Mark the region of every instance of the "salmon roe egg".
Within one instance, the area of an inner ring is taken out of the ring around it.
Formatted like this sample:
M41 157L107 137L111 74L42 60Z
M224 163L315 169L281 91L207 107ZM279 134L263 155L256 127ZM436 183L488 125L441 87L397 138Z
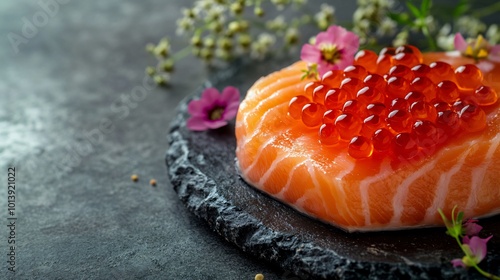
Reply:
M454 82L448 80L444 80L437 84L436 91L436 97L439 99L449 103L453 103L457 99L459 98L460 94L459 90L457 86Z
M388 129L384 128L380 128L374 132L371 138L374 148L377 151L382 152L390 149L392 143L393 135Z
M385 91L386 82L384 78L381 76L377 74L374 73L372 74L367 75L363 81L364 85L376 89L380 91Z
M482 85L483 80L483 76L481 70L475 65L471 64L467 64L456 68L455 73L457 80L457 84L461 89L468 90L474 90Z
M383 103L385 99L385 95L381 92L375 89L365 86L367 87L364 87L358 91L356 96L357 100L363 104L368 104L372 102L376 103L378 102Z
M415 76L414 75L410 68L404 65L396 65L391 67L388 73L389 76L395 76L403 78L409 80L413 80Z
M335 123L335 121L340 114L342 114L342 111L338 110L327 110L323 115L323 123Z
M357 92L364 86L362 81L356 78L344 78L341 83L340 88L345 90L349 99L353 98L355 97Z
M411 53L398 53L393 56L393 63L396 65L404 65L408 67L412 67L421 63L421 60L415 55Z
M360 130L361 130L362 124L361 120L356 116L348 113L344 113L337 117L335 124L340 135L341 139L349 141L354 136L359 134Z
M432 62L429 66L431 70L427 77L431 79L436 84L444 80L449 80L454 81L456 80L455 75L455 73L451 65L447 63L440 61L436 61L438 62Z
M459 115L463 125L464 129L470 132L475 132L483 130L486 126L486 115L484 111L479 107L473 104L469 104L462 108Z
M431 72L431 68L426 64L420 64L413 66L411 69L414 74L415 77L426 77Z
M434 122L435 121L437 116L437 112L435 107L429 103L422 101L416 101L410 105L410 110L409 110L411 114L414 119L419 119L426 120Z
M417 120L413 125L412 130L418 145L423 148L428 149L435 147L438 142L438 136L439 138L438 130L436 126L433 122L426 120Z
M426 99L424 95L421 92L417 91L411 91L403 98L406 100L411 104L414 102L419 101L425 101Z
M386 118L387 123L394 131L399 132L403 132L410 131L411 127L411 116L407 111L403 110L392 110L388 115L387 120Z
M344 104L342 110L344 113L348 113L354 115L358 115L362 114L363 106L356 100L347 100Z
M363 65L368 72L375 72L377 68L377 61L378 55L374 52L370 50L360 50L355 56L353 65Z
M385 117L387 113L387 109L385 105L382 103L371 103L366 106L366 111L368 115L377 115L383 117Z
M289 103L288 113L292 118L297 119L301 119L302 113L302 108L311 101L306 96L300 95L292 98Z
M495 104L497 102L498 98L497 92L492 88L488 86L479 86L474 92L472 96L472 98L478 105L483 106L487 106Z
M361 129L360 134L366 137L371 137L372 134L378 129L383 127L384 123L381 117L377 115L371 115L369 116L363 120L363 124Z
M467 101L459 99L452 104L452 108L455 112L460 113L463 108L467 105L471 104L472 103L471 101Z
M417 47L410 45L404 45L396 48L395 52L396 54L401 53L407 53L412 54L416 57L420 64L421 63L423 62L423 56L421 52Z
M388 111L401 110L405 111L409 109L409 105L410 105L406 99L402 98L395 98L391 101L391 105Z
M391 55L385 54L383 55L379 55L378 59L377 60L377 68L376 73L380 75L383 75L389 71L393 64L393 60Z
M322 124L319 130L319 134L320 142L325 145L334 145L338 143L340 139L339 133L338 132L334 124L326 123L328 124Z
M393 97L404 97L408 91L410 86L408 80L397 76L395 77L391 77L387 80L387 84L386 89L388 94Z
M325 105L327 109L341 109L348 96L347 92L343 89L338 88L334 88L329 90L324 98L324 105Z
M451 110L452 108L449 103L442 101L437 100L433 105L435 108L437 112L443 112L441 111Z
M339 110L328 110L324 113L322 121L324 123L329 123L334 124L336 119L342 112Z
M419 91L420 92L424 95L426 100L430 101L437 97L436 96L436 86L429 78L425 77L415 77L410 84L410 88L413 90Z
M313 89L312 96L313 101L317 103L324 104L325 98L327 93L330 89L330 88L324 85L320 85Z
M306 96L312 98L313 96L313 91L319 86L324 86L318 81L313 81L315 82L310 82L305 85L304 88L304 92Z
M436 125L441 129L439 137L441 143L447 140L458 132L460 128L460 119L458 113L452 110L445 110L438 113L436 120Z
M401 133L396 135L393 139L392 144L394 153L399 156L405 159L410 159L414 157L418 154L418 145L414 135L404 132L406 133Z
M396 48L392 47L385 47L381 49L379 53L379 56L385 55L389 55L391 56L396 54Z
M352 157L356 159L360 159L367 158L371 156L373 152L373 145L370 140L362 136L356 136L351 139L351 140L348 146L348 154Z
M362 80L366 77L368 73L366 69L363 66L359 65L349 65L351 66L347 66L344 70L344 77L347 78L356 78Z
M302 121L306 126L311 127L319 126L322 123L323 115L325 111L324 106L320 104L316 103L307 103L302 109L302 116L301 114Z
M344 77L343 78L343 74L341 70L332 70L327 72L322 76L321 83L322 84L326 85L332 88L336 88L340 87L340 84Z

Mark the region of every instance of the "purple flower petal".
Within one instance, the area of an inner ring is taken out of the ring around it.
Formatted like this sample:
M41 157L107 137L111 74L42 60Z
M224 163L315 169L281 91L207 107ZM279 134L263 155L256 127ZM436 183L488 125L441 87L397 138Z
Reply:
M465 231L465 234L469 236L474 236L478 234L482 229L482 226L481 226L477 224L478 220L472 219L468 219L464 224L463 226Z
M491 47L489 51L489 56L490 60L497 62L500 62L500 45L495 45Z
M308 44L306 44L302 47L301 52L301 60L303 60L312 63L317 63L321 61L321 53L319 49L318 50L315 46Z
M315 38L315 46L317 47L324 43L328 44L332 43L332 42L335 37L331 36L333 35L327 32L320 32Z
M452 263L454 267L464 267L465 269L466 265L463 263L462 259L454 259L450 262Z
M201 99L202 100L208 104L212 104L212 105L219 100L220 96L219 92L217 89L213 88L208 88L204 90L202 94Z
M459 52L464 52L467 48L468 45L464 38L460 33L456 33L455 37L454 38L454 45L455 49L461 51Z
M476 236L473 236L470 240L468 244L472 252L477 259L478 264L481 260L483 260L486 255L487 251L487 243L492 237L491 235L490 237L483 239Z
M349 52L349 54L353 54L354 55L357 51L359 47L359 40L358 36L353 33L347 31L343 39L344 45L346 52Z
M229 104L234 103L239 103L240 95L239 90L236 88L231 86L227 86L223 91L220 98Z
M223 120L224 119L220 119L218 120L208 120L204 121L204 125L209 128L212 129L214 129L222 127L226 125L227 125L227 121Z
M226 107L223 114L223 118L221 119L227 120L231 119L235 117L238 111L239 105L238 103L233 103Z
M187 120L186 125L189 130L196 131L202 131L207 129L208 128L205 124L205 120L202 118L197 116L193 116Z
M203 115L203 111L204 112L206 107L210 105L209 103L202 99L198 99L200 100L193 100L189 102L188 107L188 112L192 115Z
M490 55L500 55L500 45L495 45L491 47L490 50Z

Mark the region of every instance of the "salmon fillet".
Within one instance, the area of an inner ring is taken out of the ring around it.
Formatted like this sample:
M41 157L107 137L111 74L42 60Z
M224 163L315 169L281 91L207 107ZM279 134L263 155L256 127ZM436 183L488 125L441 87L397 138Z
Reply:
M305 85L312 79L300 80L306 65L303 61L290 66L260 79L251 87L240 106L236 121L237 160L242 178L251 185L303 213L348 231L368 231L391 230L442 225L442 221L438 213L439 208L449 215L454 206L463 211L466 217L483 217L500 213L500 133L500 109L497 103L487 109L487 127L480 132L454 139L431 156L400 165L390 158L372 157L360 161L350 157L345 149L323 145L318 140L318 130L307 127L287 115L288 105L292 97L303 94ZM485 83L500 92L500 63L489 63L483 71ZM438 53L424 55L424 61L445 60L453 66L471 62L466 58L457 58Z

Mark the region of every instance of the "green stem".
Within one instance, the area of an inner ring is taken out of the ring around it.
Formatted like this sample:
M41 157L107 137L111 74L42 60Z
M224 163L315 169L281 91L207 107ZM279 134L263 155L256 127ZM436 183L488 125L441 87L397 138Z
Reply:
M479 267L477 263L474 263L473 266L479 273L485 277L495 280L500 280L500 277L497 276L487 272L483 270ZM471 257L465 249L464 251L464 248L458 236L455 238L458 244L461 249L469 259L472 259L472 255Z
M187 46L173 54L171 58L174 62L176 62L185 57L191 53L192 47L189 45Z
M493 14L499 11L500 11L500 2L498 2L486 7L480 8L473 12L473 16L480 18L483 17Z
M427 39L429 46L430 47L432 51L436 51L438 49L437 46L436 41L435 43L434 39L430 33L430 32L427 26L425 25L424 24L421 28L422 32Z

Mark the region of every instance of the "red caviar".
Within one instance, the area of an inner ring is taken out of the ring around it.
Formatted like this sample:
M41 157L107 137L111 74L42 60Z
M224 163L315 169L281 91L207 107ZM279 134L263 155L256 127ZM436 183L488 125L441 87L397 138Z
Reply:
M351 157L358 159L367 158L371 156L373 152L373 145L370 140L362 136L356 136L351 139L351 140L348 146L348 152Z
M384 48L378 55L372 51L364 50L357 53L353 65L341 70L335 70L325 73L321 79L306 84L302 95L295 96L290 101L287 115L296 120L300 120L305 126L318 131L318 141L323 145L346 149L347 153L354 159L364 159L375 155L384 157L389 156L403 161L432 154L444 145L463 134L482 131L487 127L485 108L498 103L498 93L492 88L483 84L483 75L477 66L469 64L454 68L447 63L439 61L424 65L422 53L415 47L409 45L396 48Z

